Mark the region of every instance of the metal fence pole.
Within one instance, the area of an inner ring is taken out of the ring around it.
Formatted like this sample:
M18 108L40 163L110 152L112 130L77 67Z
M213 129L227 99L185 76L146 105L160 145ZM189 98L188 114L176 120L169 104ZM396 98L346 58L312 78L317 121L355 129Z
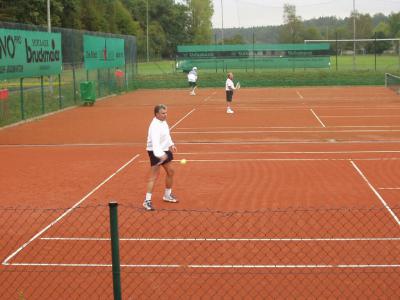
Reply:
M114 202L109 202L110 214L110 227L111 239L112 261L113 284L114 300L121 300L121 290L120 267L119 244L118 221L118 203Z
M61 110L63 106L62 99L61 83L61 74L58 74L58 91L59 103L59 107Z
M21 115L21 119L23 120L25 119L24 110L24 104L23 87L23 79L25 78L20 78L20 105Z
M44 93L44 87L43 76L40 76L41 86L41 106L42 114L46 113L45 112L45 108Z

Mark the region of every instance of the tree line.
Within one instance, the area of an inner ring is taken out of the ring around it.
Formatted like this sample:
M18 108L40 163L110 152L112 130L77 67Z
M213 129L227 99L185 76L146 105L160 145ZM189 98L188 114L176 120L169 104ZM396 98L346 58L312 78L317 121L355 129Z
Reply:
M174 58L176 51L176 46L188 44L204 44L223 43L227 44L250 43L302 43L307 39L353 39L353 20L356 19L356 38L400 38L400 13L393 13L387 16L380 13L372 15L355 12L347 18L325 17L303 21L297 14L295 5L285 4L283 8L283 25L248 28L230 28L224 29L224 41L221 41L221 29L212 29L211 19L213 14L212 0L51 0L51 26L137 36L139 58L146 57L148 48L150 57ZM1 0L0 5L0 21L5 21L47 26L47 0ZM381 53L386 50L393 48L393 43L387 42L381 42L375 46L371 43L357 43L357 47L367 52L374 51ZM341 44L342 49L352 49L352 42Z
M138 56L144 58L147 54L147 40L149 44L150 57L174 57L177 45L186 44L209 44L213 39L211 18L213 14L212 0L183 0L179 1L169 0L51 0L51 26L102 32L137 36L138 46ZM1 21L47 26L47 0L1 0L0 5L0 17Z
M232 28L224 29L224 43L283 43L302 43L306 40L320 40L353 39L354 33L354 18L356 24L355 39L367 39L400 38L400 12L391 14L386 16L380 12L372 16L369 14L361 14L357 12L353 12L349 17L342 19L334 17L324 17L303 21L301 17L296 14L296 6L285 3L283 10L283 24L279 26L265 26L250 28ZM366 53L378 53L398 47L398 44L390 42L383 42L375 43L361 42L356 44L358 51L363 51ZM214 43L221 43L221 29L214 29ZM345 43L340 43L341 50L353 50L353 42L347 42Z

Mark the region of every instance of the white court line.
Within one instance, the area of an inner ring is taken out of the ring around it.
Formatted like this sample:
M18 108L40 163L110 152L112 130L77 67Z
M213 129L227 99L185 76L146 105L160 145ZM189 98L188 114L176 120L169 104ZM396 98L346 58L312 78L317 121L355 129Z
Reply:
M13 258L26 247L53 226L74 210L78 206L83 203L86 199L99 189L112 178L120 172L133 161L141 155L137 154L127 162L116 171L107 178L81 199L75 204L56 219L40 231L5 259L2 263L2 265L10 265L9 261ZM194 111L194 109L188 113L172 126L171 129L177 125Z
M144 143L78 143L74 144L4 144L0 145L0 148L21 147L104 147L108 147L129 146L134 146L139 144L141 145Z
M384 190L400 190L400 187L386 188L382 187L377 189Z
M312 269L325 268L373 268L400 268L400 264L313 264L291 265L267 264L263 265L261 264L257 265L251 264L235 265L231 264L227 265L220 265L216 264L212 265L190 264L120 264L121 268L200 268L227 269L225 268L234 269L272 269L295 268L308 268ZM112 264L81 264L75 263L68 264L62 263L58 264L54 263L13 263L13 266L28 266L51 267L85 267L83 268L92 267L112 267Z
M210 98L218 92L214 91L211 95L207 96L203 101L206 102L210 99L212 99Z
M180 127L180 130L199 130L220 129L228 129L226 130L233 129L287 129L320 129L320 126L316 127L317 126L228 126L215 126L211 127ZM386 125L375 125L371 126L367 125L360 125L354 126L343 125L339 126L328 126L331 128L400 128L400 125L396 126Z
M353 130L246 130L218 131L175 131L174 134L210 134L215 133L219 134L224 133L224 134L228 133L233 134L240 134L263 133L344 133L375 132L400 132L400 129L371 129L367 130L359 129Z
M211 162L236 162L234 163L243 162L259 162L266 161L264 162L275 161L352 161L350 160L357 161L391 161L400 160L400 157L392 157L390 158L246 158L240 159L242 158L228 159L187 159L187 162L204 162L202 163ZM148 160L140 160L139 163L148 163ZM174 161L175 163L179 163L178 161Z
M56 219L40 231L30 239L26 242L14 252L5 259L2 263L4 265L9 265L9 261L25 248L27 246L32 242L35 240L49 229L56 224L66 216L69 214L77 207L81 204L90 196L98 190L106 183L127 166L137 158L141 155L137 154L116 171L98 185L81 199Z
M376 118L374 117L378 118L395 117L397 118L400 117L400 115L356 115L348 116L340 115L342 116L334 115L331 115L327 116L322 116L320 117L329 118Z
M296 92L300 99L304 99L304 98L299 91L296 91Z
M373 186L355 163L351 160L350 162L355 169L377 197L392 216L398 225L400 226L400 221L396 214L393 211L386 202L376 189Z
M359 151L223 151L191 152L179 152L179 154L184 155L189 155L220 154L363 154L368 153L366 154L375 153L400 153L400 150L368 150L364 151Z
M320 242L343 241L400 241L400 237L388 237L386 238L120 238L119 241L165 241L172 242L176 241L189 242ZM110 241L112 238L90 238L84 237L80 238L72 237L42 237L41 240L60 241Z
M276 141L249 141L237 142L239 141L233 142L217 142L213 141L197 142L179 142L180 145L216 145L214 146L222 145L220 146L229 145L270 145L301 144L305 145L324 144L333 144L331 143L340 144L383 144L381 143L388 144L396 144L400 143L400 140L369 140L339 141L335 140L333 143L331 140L320 141L320 140L278 140L280 141L274 140Z
M172 126L170 127L170 131L171 130L180 123L191 114L197 109L195 108L193 109L184 116L179 120Z
M314 111L315 110L311 109L310 110L315 117L324 128L327 127L325 125L317 115Z
M279 141L258 141L236 142L179 142L180 145L252 145L256 144L259 145L282 144L321 144L332 143L332 141L323 141L301 140L295 140L297 141L289 140L281 140ZM88 144L24 144L6 144L0 145L0 148L7 148L30 147L73 147L90 146L97 147L108 146L112 147L117 146L138 146L138 145L142 147L143 143L141 142L134 142L130 143L110 143ZM382 140L346 141L335 140L334 143L337 144L366 144L387 143L391 144L396 143L400 143L400 140ZM392 127L390 126L370 126L373 127ZM348 126L351 127L364 127L362 126ZM335 126L338 127L348 127L346 126Z

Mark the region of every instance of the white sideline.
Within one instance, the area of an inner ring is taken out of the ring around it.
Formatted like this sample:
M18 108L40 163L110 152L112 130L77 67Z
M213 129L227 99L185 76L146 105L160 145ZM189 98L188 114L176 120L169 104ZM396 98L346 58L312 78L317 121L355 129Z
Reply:
M67 215L72 212L75 208L81 204L91 195L95 192L112 178L137 158L141 155L137 154L127 162L121 167L102 182L80 200L55 220L45 227L10 255L2 262L2 265L10 265L9 261L25 248L27 246L35 240L50 228L57 223ZM196 109L192 109L192 110L175 123L171 128L172 129L192 113Z
M393 211L386 202L376 189L373 186L359 168L354 162L355 161L350 160L350 162L355 169L377 197L392 216L398 225L400 226L400 221L396 214Z
M324 123L324 122L321 121L321 120L317 115L312 108L310 110L311 112L318 121L322 126L323 127L325 128L326 127Z
M302 95L299 91L296 91L296 92L300 99L303 99L304 97Z
M25 248L27 246L35 240L53 226L70 213L78 206L84 202L87 198L95 192L112 178L137 158L141 155L137 154L127 162L121 167L93 189L75 204L56 219L40 231L10 255L2 262L2 265L10 265L9 261Z

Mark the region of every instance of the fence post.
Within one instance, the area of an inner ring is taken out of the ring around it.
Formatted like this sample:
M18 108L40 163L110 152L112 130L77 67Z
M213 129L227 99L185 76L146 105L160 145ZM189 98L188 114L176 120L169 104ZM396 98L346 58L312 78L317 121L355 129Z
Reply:
M74 100L75 105L77 101L76 94L77 96L76 80L75 68L75 64L73 62L72 68L73 82L73 86Z
M25 78L20 78L20 103L21 119L23 120L25 119L24 108L24 103L23 86L23 79Z
M45 104L44 97L44 85L43 76L40 76L41 88L41 106L42 114L46 113L45 112L45 106L44 102Z
M62 100L61 82L61 74L62 73L58 74L58 91L59 105L59 109L62 109L63 105Z
M113 285L114 300L121 300L121 290L120 267L119 244L118 221L118 202L109 202L110 214L110 227L111 239L112 261Z

